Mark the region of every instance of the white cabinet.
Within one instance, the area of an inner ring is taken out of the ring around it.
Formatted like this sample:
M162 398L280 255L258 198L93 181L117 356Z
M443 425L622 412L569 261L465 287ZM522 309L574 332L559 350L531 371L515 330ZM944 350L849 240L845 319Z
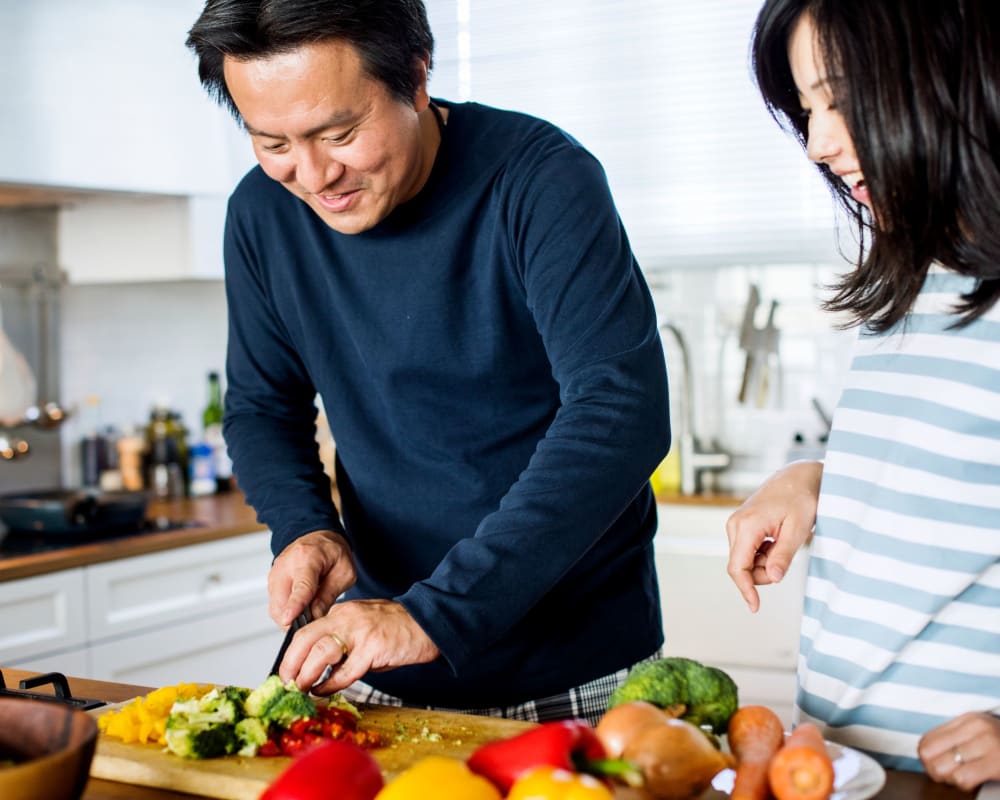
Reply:
M192 194L225 192L230 177L225 155L225 126L232 124L200 87L195 59L185 46L186 34L203 6L202 0L91 0L45 0L44 2L0 3L0 78L5 89L0 95L0 182L133 192Z
M654 544L664 621L665 654L690 657L726 670L739 686L741 703L763 703L773 708L788 722L794 697L799 634L808 553L798 553L783 581L776 585L757 587L761 597L761 610L752 615L726 572L728 545L724 523L734 508L672 504L658 506L659 528Z
M0 584L0 664L44 671L54 670L91 678L157 686L188 680L256 686L264 680L284 636L268 616L266 578L271 561L268 530L240 536Z
M55 658L71 653L78 664L81 658L86 639L85 596L83 568L77 568L47 575L27 578L0 584L0 665L45 668L46 657L58 654Z
M57 216L58 264L72 284L160 281L194 279L221 279L223 275L223 237L227 197L223 194L188 196L124 195L108 194L87 198L60 208Z

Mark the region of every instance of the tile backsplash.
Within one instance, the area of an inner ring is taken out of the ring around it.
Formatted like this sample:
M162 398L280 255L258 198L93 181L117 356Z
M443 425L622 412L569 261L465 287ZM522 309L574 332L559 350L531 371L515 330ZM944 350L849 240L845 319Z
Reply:
M841 382L849 364L855 332L836 329L841 319L820 310L820 303L829 293L826 288L842 268L825 265L802 264L765 267L728 266L719 268L676 269L649 276L660 323L671 322L683 332L690 354L694 395L693 422L696 436L715 440L734 457L732 467L718 476L718 487L741 492L752 490L765 477L787 461L797 432L811 451L823 448L818 439L827 429L813 402L831 414L839 398ZM751 283L758 287L761 298L754 324L763 326L772 299L779 302L774 320L779 332L778 357L773 363L775 378L762 406L755 396L740 404L738 398L746 357L738 342ZM684 390L678 349L670 337L663 337L671 391L671 415L677 419L678 399Z

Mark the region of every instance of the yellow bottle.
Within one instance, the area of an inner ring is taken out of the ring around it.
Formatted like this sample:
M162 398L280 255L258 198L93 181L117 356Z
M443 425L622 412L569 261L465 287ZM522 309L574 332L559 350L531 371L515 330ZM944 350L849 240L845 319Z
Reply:
M680 491L681 483L681 470L679 449L673 445L667 455L652 474L650 481L654 494L658 496L663 495L676 494Z

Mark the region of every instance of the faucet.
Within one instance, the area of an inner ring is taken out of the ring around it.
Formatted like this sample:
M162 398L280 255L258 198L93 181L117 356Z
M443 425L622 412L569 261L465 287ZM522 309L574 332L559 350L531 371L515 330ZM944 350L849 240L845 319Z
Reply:
M688 348L684 337L679 329L671 323L662 323L659 327L661 333L670 333L676 342L681 355L681 364L683 375L684 393L680 401L679 452L681 476L681 495L692 495L701 491L701 477L704 472L723 470L731 464L732 456L714 441L710 442L708 447L704 446L694 432L693 376Z

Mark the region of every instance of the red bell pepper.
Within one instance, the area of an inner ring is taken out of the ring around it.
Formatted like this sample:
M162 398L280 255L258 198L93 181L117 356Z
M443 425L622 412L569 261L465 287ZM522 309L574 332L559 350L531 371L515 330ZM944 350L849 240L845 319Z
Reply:
M488 779L506 794L516 780L534 768L546 766L577 772L595 772L599 774L621 774L631 767L627 763L607 760L605 748L592 727L584 720L566 720L546 723L513 737L485 744L472 753L467 762L470 769Z
M333 797L339 800L373 800L384 785L384 780L378 764L371 754L352 742L344 740L329 740L307 750L293 759L291 763L261 795L259 800L328 800Z

